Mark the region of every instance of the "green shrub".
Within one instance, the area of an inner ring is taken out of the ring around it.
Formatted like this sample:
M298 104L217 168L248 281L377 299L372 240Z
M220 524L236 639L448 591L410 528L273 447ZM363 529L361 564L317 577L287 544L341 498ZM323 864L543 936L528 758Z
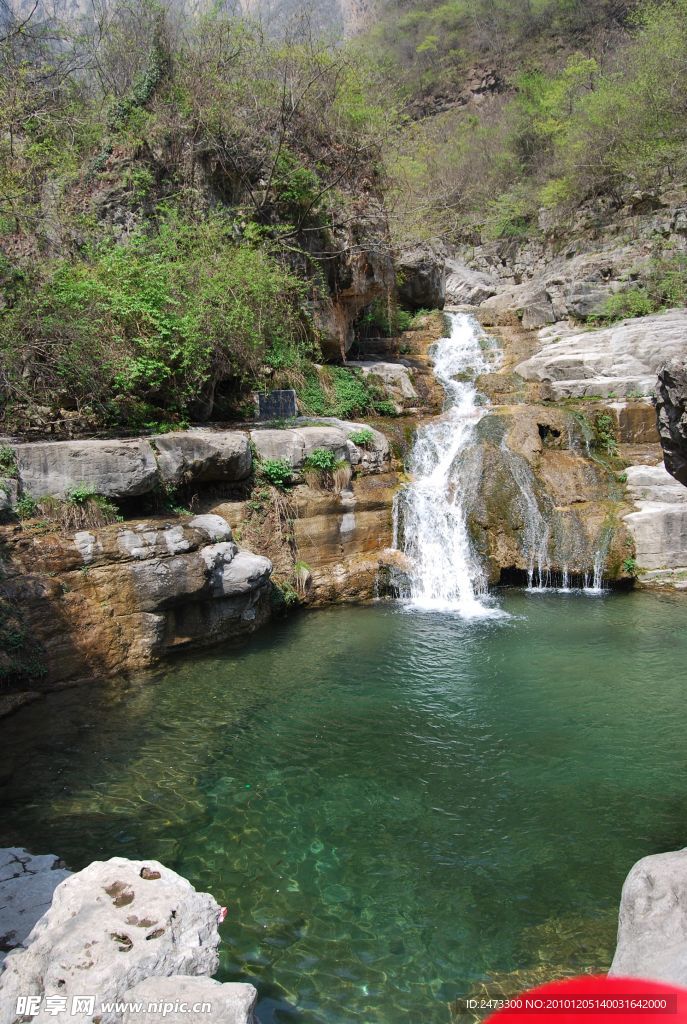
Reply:
M15 509L16 513L20 520L26 520L34 518L38 513L38 502L29 495L22 495L17 501Z
M304 462L304 468L309 469L314 469L320 471L333 471L337 463L337 458L334 452L328 449L322 448L317 448L307 456Z
M618 443L616 435L614 422L611 416L606 413L599 413L595 416L594 423L594 446L598 449L610 456L616 456L618 453Z
M338 494L349 485L352 475L352 468L347 459L337 459L335 453L327 449L320 448L314 450L304 461L303 471L306 481L310 486L333 490Z
M348 435L349 439L358 447L367 448L371 446L374 440L374 435L371 429L365 427L353 432Z
M622 568L624 573L635 578L638 569L636 559L632 556L627 556L622 563Z
M124 243L103 242L87 251L81 259L56 261L43 278L29 282L15 304L0 316L0 362L11 394L24 397L29 389L36 403L55 404L65 392L80 406L95 410L103 419L158 423L160 410L186 419L198 403L211 406L216 386L227 379L233 388L253 379L265 363L279 368L297 363L313 350L313 333L301 310L307 285L284 267L269 249L235 241L229 215L217 213L197 221L169 212L155 232L137 231Z
M14 478L18 477L18 471L16 455L13 449L8 445L0 445L0 476Z
M284 459L265 459L259 465L259 471L261 476L274 486L280 489L285 489L291 481L293 472L290 463Z
M0 597L0 684L18 683L41 678L46 674L45 650L33 636L22 616L21 609L7 599Z
M382 416L394 416L398 415L396 406L393 401L386 399L381 399L383 400L376 401L374 405L374 410Z

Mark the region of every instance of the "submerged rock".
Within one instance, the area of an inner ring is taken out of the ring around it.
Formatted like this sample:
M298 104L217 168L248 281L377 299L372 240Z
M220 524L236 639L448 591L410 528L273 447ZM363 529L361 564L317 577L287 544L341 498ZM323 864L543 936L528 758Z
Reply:
M103 1008L102 1003L125 998L125 993L151 978L178 975L210 975L217 970L219 937L217 929L221 908L210 894L197 892L189 882L157 861L134 861L118 857L95 863L63 880L55 891L51 906L25 939L26 948L9 953L0 980L0 1024L15 1024L18 997L41 997L41 1007L33 1018L34 1024L63 1019L76 1024L90 1024L95 1017L103 1024L120 1024L122 1011ZM96 995L96 1009L72 1011L72 999L86 995ZM56 1016L48 1011L48 996L68 1008ZM245 991L236 995L245 1002Z
M630 977L639 977L687 987L687 945L685 938L687 931L687 848L679 851L647 856L633 866L623 886L620 908L617 947L609 974Z
M668 472L682 484L687 486L687 352L682 359L676 360L659 370L656 401L659 434L664 454L664 461Z

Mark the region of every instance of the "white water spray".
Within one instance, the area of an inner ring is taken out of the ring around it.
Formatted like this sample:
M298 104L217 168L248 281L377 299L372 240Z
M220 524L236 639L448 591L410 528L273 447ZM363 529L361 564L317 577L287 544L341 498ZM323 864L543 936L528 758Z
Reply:
M403 499L403 545L412 565L411 604L424 609L458 612L464 618L500 616L503 612L489 604L484 574L471 545L467 522L465 497L477 483L471 479L470 466L461 457L469 446L476 425L484 413L472 377L491 368L493 364L483 350L485 336L475 319L463 314L449 314L451 322L450 336L438 340L433 353L434 372L446 392L446 407L442 416L419 429L412 454L411 465L414 481L405 491Z

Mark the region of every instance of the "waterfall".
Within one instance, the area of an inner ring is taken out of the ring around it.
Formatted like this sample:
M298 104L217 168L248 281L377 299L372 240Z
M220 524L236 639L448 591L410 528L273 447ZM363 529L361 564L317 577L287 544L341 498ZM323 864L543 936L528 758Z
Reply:
M508 463L511 474L519 490L524 523L523 552L528 560L528 589L545 590L551 586L551 577L549 569L549 542L551 530L549 520L542 512L535 493L533 474L525 459L509 451L504 438L501 447L502 457Z
M402 529L395 527L396 536L411 564L411 605L425 609L455 611L465 618L498 616L504 613L489 604L485 576L471 544L467 521L465 496L475 491L474 474L481 469L478 463L463 457L470 446L476 424L484 413L472 378L494 365L485 352L486 338L476 320L464 314L448 314L451 324L450 335L437 342L432 354L435 374L446 392L444 415L418 429L411 457L412 482L402 495Z

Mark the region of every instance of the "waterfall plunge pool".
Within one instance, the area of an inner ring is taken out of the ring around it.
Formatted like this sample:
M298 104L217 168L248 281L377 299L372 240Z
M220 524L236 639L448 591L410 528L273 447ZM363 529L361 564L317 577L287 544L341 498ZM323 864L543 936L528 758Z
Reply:
M687 649L683 598L648 594L595 596L504 592L499 599L509 618L466 621L454 615L427 614L387 604L304 613L277 623L240 650L180 661L155 678L62 691L21 710L2 724L3 810L0 843L60 854L73 869L112 855L160 859L230 908L223 932L221 979L254 981L260 992L259 1020L265 1024L448 1024L448 1002L483 980L508 992L565 972L607 968L612 954L621 882L639 856L687 845L687 756L683 691Z

